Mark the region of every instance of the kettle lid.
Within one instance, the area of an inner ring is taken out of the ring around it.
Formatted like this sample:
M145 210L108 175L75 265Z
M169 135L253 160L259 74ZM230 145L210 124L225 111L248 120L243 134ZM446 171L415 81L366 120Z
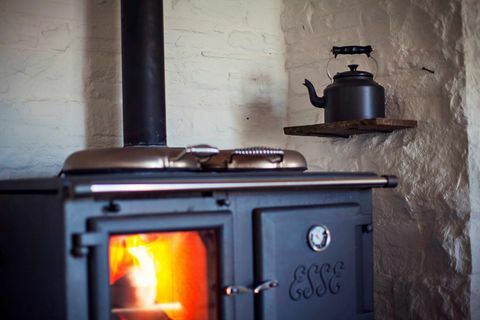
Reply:
M369 78L373 79L373 74L369 72L363 71L357 71L357 69L359 65L357 64L352 64L348 65L349 69L351 70L347 71L338 73L333 77L334 80L342 78L353 77L358 78L356 77L365 78Z

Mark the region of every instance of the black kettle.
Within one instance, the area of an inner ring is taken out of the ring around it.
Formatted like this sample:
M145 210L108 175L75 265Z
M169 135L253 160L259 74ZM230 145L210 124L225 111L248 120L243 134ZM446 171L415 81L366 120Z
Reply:
M325 122L327 123L339 121L381 118L385 117L385 92L383 87L374 81L374 77L372 73L357 70L358 65L354 64L348 66L351 70L338 73L333 77L333 82L325 88L323 97L318 97L312 83L306 79L304 84L308 89L310 100L312 104L316 107L325 109ZM374 49L370 46L346 46L344 47L333 47L332 52L335 59L338 55L345 54L365 54L371 58L371 53ZM327 67L327 73L332 80L328 70L328 64Z

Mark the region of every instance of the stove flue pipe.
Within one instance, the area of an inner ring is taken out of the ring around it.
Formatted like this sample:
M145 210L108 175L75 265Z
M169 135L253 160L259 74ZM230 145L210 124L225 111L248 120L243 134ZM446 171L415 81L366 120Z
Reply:
M149 145L166 146L166 106L165 102L164 45L163 0L121 0L122 38L123 123L124 146Z

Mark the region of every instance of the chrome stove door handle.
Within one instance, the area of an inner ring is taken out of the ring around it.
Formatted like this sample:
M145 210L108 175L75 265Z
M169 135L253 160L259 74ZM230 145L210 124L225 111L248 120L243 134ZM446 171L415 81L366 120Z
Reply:
M261 284L254 288L254 290L253 290L255 294L258 294L264 291L273 289L278 287L279 286L279 282L276 280L270 280Z
M228 286L225 288L224 289L224 294L228 296L233 296L245 293L248 293L252 291L251 289L243 286L239 286L231 285L233 286Z

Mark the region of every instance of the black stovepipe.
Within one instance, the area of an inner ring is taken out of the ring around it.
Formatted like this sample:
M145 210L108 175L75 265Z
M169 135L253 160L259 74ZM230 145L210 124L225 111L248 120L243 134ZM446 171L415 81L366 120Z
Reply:
M166 146L166 121L164 53L163 0L122 0L121 6L122 32L122 55L123 107L123 133L125 146L148 145Z

